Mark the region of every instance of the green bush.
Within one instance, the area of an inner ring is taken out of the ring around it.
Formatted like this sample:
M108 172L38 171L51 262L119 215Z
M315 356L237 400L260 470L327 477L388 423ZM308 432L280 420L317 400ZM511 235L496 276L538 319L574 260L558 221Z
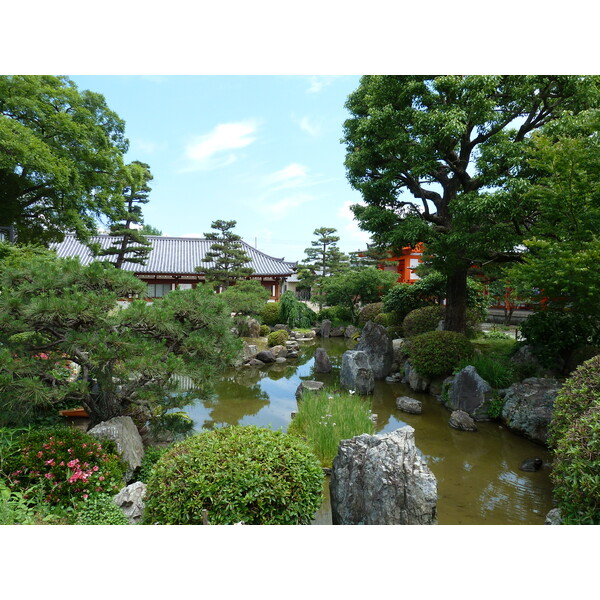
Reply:
M484 354L479 355L475 354L472 357L461 360L455 368L455 373L469 365L473 366L479 375L495 389L504 389L517 381L517 376L515 366L508 358L502 357L491 356Z
M210 524L231 524L242 522L249 524L309 524L322 501L323 473L318 460L312 453L304 441L283 432L249 426L231 426L201 433L175 445L157 462L148 483L144 519L146 523L173 524L202 524L205 509Z
M283 329L274 331L269 334L267 338L268 347L272 347L278 345L285 345L285 342L289 339L289 335L287 331Z
M358 316L358 325L362 327L369 321L374 321L376 316L383 312L383 302L377 302L375 303L367 304L360 309Z
M453 369L464 359L469 358L474 354L474 348L470 341L462 334L449 331L430 331L411 338L408 347L411 363L420 375L428 377L438 377L452 374Z
M552 420L550 424L548 441L551 446L556 447L560 439L564 437L568 429L577 418L590 408L600 405L600 356L596 356L580 365L565 382L557 394L554 404L554 410Z
M346 393L334 393L326 390L322 390L317 393L305 393L299 405L299 411L288 427L288 433L305 438L313 451L324 467L331 467L333 460L337 454L340 441L365 433L374 434L374 425L371 419L370 403L359 396Z
M393 326L395 325L395 315L392 313L380 313L372 320L377 324L384 326L384 327Z
M571 423L564 434L556 443L551 476L554 487L554 495L561 513L561 518L564 524L583 524L596 525L600 524L600 404L589 408Z
M542 365L547 368L554 369L568 363L570 355L578 348L588 345L600 345L600 322L596 319L583 315L556 310L542 310L531 315L521 324L521 331L532 351Z
M280 308L278 302L269 302L263 306L260 315L260 321L264 324L269 326L273 326L279 323L280 315Z
M10 460L10 478L16 490L23 490L35 486L42 489L46 503L68 505L99 493L115 493L123 486L126 467L117 454L115 441L106 440L100 442L91 436L73 427L58 426L32 431L18 438L19 450Z
M350 324L352 323L352 314L348 308L341 306L334 306L332 307L323 308L317 315L317 321L321 322L329 319L334 327Z
M282 294L279 304L279 314L280 322L290 327L309 328L315 323L317 314L305 304L299 301L296 297L294 293L288 290Z
M144 483L148 482L151 472L155 465L168 449L168 446L148 446L145 450L138 476L138 480Z
M1 478L0 480L0 525L25 525L36 524L35 512L29 500L25 496L23 492L11 490Z
M100 494L89 498L77 507L78 512L75 523L77 525L128 525L129 523L123 512L113 501L111 496L104 494Z
M424 333L428 331L433 331L437 329L440 321L444 319L444 307L439 305L433 305L420 308L413 310L405 317L402 325L404 334L407 338Z
M269 326L265 324L264 324L260 326L259 334L263 337L267 337L271 332L271 330Z

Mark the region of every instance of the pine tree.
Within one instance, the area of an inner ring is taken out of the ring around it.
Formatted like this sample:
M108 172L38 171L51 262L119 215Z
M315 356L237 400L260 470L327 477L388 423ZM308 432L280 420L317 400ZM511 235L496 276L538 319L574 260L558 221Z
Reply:
M236 224L235 220L231 221L217 220L212 223L211 227L214 231L204 234L207 240L213 241L209 252L207 252L203 261L212 265L205 268L198 266L195 271L204 273L206 282L215 288L220 287L225 290L237 280L246 278L254 272L252 268L246 266L251 260L244 250L241 243L241 237L232 231Z
M117 221L110 225L110 235L118 239L108 249L100 249L97 244L91 245L93 253L97 256L115 257L113 264L120 269L125 262L145 264L152 246L140 229L132 228L132 226L142 225L143 221L141 206L149 201L148 196L151 190L147 182L153 179L147 164L138 161L134 161L123 169L124 186L123 191L123 205Z

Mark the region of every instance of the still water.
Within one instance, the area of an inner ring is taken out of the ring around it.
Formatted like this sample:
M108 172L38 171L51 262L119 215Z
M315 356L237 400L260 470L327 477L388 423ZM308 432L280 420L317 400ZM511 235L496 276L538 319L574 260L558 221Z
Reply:
M478 432L457 431L448 426L449 412L431 395L414 393L407 385L377 382L372 398L372 412L378 415L376 433L390 432L407 424L414 428L416 444L438 481L438 523L443 524L543 524L545 516L552 506L549 472L550 455L543 447L511 433L497 422L478 423ZM295 392L301 380L316 379L337 389L343 351L353 347L355 343L338 338L302 344L299 359L280 365L273 365L259 369L244 368L227 372L218 383L215 396L185 409L195 423L196 430L207 429L228 425L249 424L286 430L293 411L297 410ZM313 373L314 351L319 346L325 347L333 366L333 373L325 375ZM423 413L419 415L406 414L396 409L395 399L404 394L423 401ZM544 465L540 471L533 473L520 471L519 466L524 459L535 455L543 459Z

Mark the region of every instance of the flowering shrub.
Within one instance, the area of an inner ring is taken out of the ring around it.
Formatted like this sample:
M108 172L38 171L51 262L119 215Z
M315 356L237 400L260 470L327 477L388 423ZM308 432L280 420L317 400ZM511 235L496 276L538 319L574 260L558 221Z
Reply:
M48 373L58 380L63 381L75 381L79 373L78 365L70 361L66 355L54 353L50 352L51 353L39 353L34 357L39 360L48 361Z
M426 377L437 377L449 375L461 360L470 358L474 353L474 348L470 341L462 334L451 331L429 331L411 338L408 347L411 363L419 374Z
M19 438L19 451L11 460L10 478L15 488L24 490L36 484L43 489L45 501L52 504L69 504L99 493L115 493L122 487L125 470L125 466L117 454L114 442L110 441L101 442L77 429L61 426L34 431Z

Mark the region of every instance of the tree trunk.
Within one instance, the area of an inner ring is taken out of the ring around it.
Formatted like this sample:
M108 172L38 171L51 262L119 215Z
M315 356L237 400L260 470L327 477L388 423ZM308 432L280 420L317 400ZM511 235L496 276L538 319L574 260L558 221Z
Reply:
M444 329L461 333L466 333L467 284L467 273L468 267L465 265L456 270L448 276L447 287Z

